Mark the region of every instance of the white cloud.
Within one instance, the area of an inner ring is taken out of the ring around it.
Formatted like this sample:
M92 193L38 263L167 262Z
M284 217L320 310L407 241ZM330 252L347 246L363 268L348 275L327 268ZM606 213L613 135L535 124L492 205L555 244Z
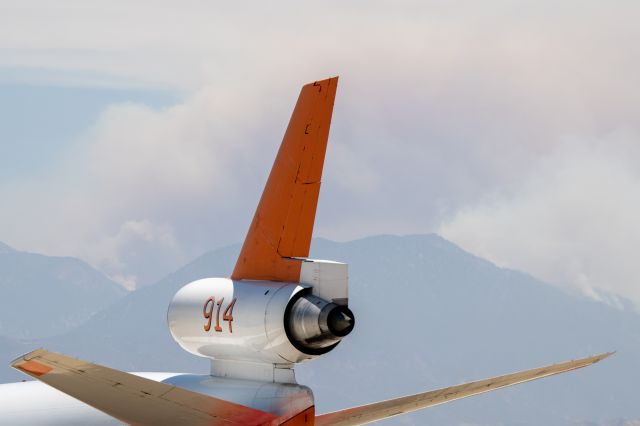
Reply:
M158 269L177 268L184 262L188 260L175 238L173 230L168 224L157 225L146 219L137 221L131 220L124 222L116 234L112 236L108 236L90 248L84 255L90 262L98 266L117 282L129 289L133 289L140 284L149 284L158 279L157 273ZM131 274L134 270L138 275Z
M640 26L636 25L640 2L620 1L615 8L598 1L536 2L326 2L320 7L299 2L239 4L218 2L114 1L97 6L80 0L3 2L0 13L0 69L38 71L37 82L126 87L151 87L183 93L183 101L162 111L135 104L111 105L44 178L36 172L31 179L0 184L0 238L18 248L84 257L130 285L135 280L151 281L153 265L135 261L127 254L135 250L153 259L165 259L155 272L158 277L173 267L167 258L187 259L209 248L240 240L244 235L301 83L339 73L341 77L315 234L342 240L371 234L431 232L445 222L444 230L457 241L496 260L517 266L515 255L505 256L506 246L524 259L521 267L553 281L631 294L617 283L633 280L632 267L617 268L592 245L605 245L605 235L613 231L621 245L608 247L616 250L636 244L635 235L614 230L601 211L588 203L580 182L588 183L612 205L621 201L616 186L631 194L638 184L628 163L640 160L637 144L640 93L632 83L640 73ZM145 244L145 236L129 228L132 223L145 223L155 234L172 234L171 244ZM502 229L508 229L538 251L534 257L517 249L514 242L497 244ZM518 229L513 222L527 219L534 211L541 216L536 233ZM617 214L633 210L631 196ZM586 207L576 224L574 206ZM544 210L550 196L559 208ZM592 228L590 240L581 235L586 225ZM543 257L549 246L557 258Z
M242 179L253 178L252 167L265 151L271 156L277 141L264 148L255 137L262 126L262 113L270 97L266 94L263 101L251 99L241 90L205 87L178 105L162 110L154 110L142 105L130 104L113 105L104 112L95 125L70 147L63 161L53 168L53 174L0 185L0 193L6 202L0 212L2 238L20 248L52 254L79 256L129 287L137 283L151 283L206 249L238 240L240 235L231 236L223 218L232 222L247 219L235 209L244 206L244 193L257 194L260 188L246 190ZM260 167L268 168L269 160ZM245 172L236 174L235 169Z
M509 193L495 193L481 202L462 209L440 227L442 235L469 250L502 266L528 271L545 280L565 286L576 287L592 297L601 298L599 289L622 295L640 304L640 280L637 275L637 249L640 245L640 171L636 166L638 159L613 152L609 147L615 140L606 139L588 146L569 143L547 158L538 162L524 182L510 189Z

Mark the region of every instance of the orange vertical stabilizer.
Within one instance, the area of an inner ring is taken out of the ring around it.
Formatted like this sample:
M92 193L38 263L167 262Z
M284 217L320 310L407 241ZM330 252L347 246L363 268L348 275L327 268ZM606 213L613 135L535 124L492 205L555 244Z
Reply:
M308 257L320 186L323 166L338 79L338 76L303 86L241 251L231 278L298 282L300 277L301 262L291 257Z

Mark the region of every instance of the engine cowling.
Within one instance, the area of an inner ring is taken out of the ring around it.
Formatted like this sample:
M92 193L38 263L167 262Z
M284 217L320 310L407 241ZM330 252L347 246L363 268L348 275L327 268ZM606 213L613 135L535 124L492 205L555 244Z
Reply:
M168 324L173 337L182 348L196 355L223 360L243 361L276 364L290 364L304 361L329 352L353 329L354 316L347 306L330 302L313 294L309 286L293 283L262 281L236 281L225 278L210 278L194 281L178 291L171 302L168 311Z

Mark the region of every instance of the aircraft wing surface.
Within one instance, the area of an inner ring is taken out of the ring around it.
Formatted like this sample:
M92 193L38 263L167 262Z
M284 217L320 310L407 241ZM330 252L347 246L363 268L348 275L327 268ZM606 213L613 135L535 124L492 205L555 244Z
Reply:
M176 425L180 424L217 426L248 425L257 425L270 424L278 418L272 414L166 384L45 350L40 349L24 355L11 363L13 367L89 405L123 422L133 425Z
M397 415L410 412L459 399L517 384L561 373L591 365L611 355L611 352L590 357L519 372L422 393L351 408L317 416L315 422L316 426L338 425L342 426L359 425L368 423Z

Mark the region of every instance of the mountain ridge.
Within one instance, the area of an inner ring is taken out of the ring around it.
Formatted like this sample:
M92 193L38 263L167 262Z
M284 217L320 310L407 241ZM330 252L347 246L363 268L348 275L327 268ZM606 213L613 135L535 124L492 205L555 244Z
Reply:
M0 254L5 254L15 252L15 249L14 249L8 245L0 241Z
M105 308L112 302L125 295L126 291L103 274L77 258L53 256L24 252L13 249L6 244L0 243L0 291L2 295L0 302L0 335L11 338L20 339L40 338L64 333L84 322L92 315ZM24 313L33 312L29 316Z

